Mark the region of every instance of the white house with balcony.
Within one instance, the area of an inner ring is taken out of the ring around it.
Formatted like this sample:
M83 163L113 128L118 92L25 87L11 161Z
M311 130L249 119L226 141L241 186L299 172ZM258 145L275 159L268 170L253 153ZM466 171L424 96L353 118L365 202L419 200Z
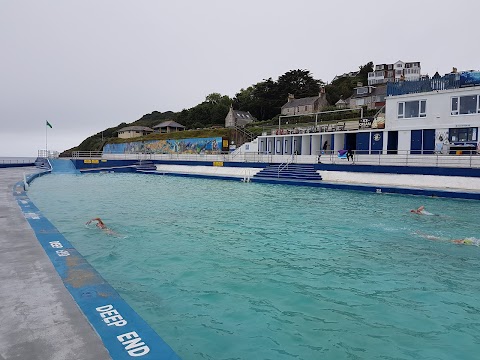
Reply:
M368 73L368 85L373 85L382 83L399 81L403 80L408 81L413 81L421 79L421 66L420 62L404 62L400 60L396 62L391 64L377 64L372 72Z
M420 93L414 93L396 96L389 96L386 100L386 124L385 129L387 137L384 141L386 145L390 136L398 137L398 150L403 151L408 150L415 153L450 152L468 152L475 151L478 147L478 129L480 125L480 85L471 87L459 88Z

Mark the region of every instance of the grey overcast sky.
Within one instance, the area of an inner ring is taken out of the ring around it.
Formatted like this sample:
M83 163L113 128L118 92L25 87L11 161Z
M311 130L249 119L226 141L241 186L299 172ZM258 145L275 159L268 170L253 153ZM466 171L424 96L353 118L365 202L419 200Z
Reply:
M48 149L60 151L76 146L85 138L122 122L131 122L152 111L177 111L195 106L213 91L232 97L241 89L270 77L275 80L290 69L307 69L317 79L330 83L336 74L357 70L359 66L371 61L378 63L392 63L398 60L421 62L422 74L447 73L455 66L460 70L477 69L480 49L476 43L476 19L480 9L480 0L438 1L414 0L390 1L354 0L332 1L308 0L201 0L162 1L158 0L0 0L0 156L36 156L37 150L45 148L46 119L54 126L48 130Z

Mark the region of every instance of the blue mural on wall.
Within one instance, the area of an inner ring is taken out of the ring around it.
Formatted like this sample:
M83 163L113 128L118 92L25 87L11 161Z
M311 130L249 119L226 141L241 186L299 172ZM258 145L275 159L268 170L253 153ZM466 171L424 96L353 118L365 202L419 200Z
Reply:
M469 86L480 85L480 72L465 72L460 74L460 86Z
M154 140L112 144L106 144L103 149L104 154L133 154L137 153L158 154L177 154L181 153L192 154L217 154L221 152L222 148L222 137L216 137L214 138L194 138L184 139Z

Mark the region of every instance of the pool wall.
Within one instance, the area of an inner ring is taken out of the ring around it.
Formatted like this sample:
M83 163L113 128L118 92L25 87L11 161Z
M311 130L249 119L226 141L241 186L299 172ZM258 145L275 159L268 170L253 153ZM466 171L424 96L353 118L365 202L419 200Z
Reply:
M87 261L38 209L29 198L24 188L24 182L19 180L14 187L13 194L25 217L42 247L73 298L103 342L105 347L113 359L130 359L135 356L144 359L179 359L175 352L164 341L120 296L113 287L109 285ZM27 184L37 177L50 173L48 171L27 176Z
M316 170L356 172L380 173L403 174L432 175L441 176L451 176L480 177L480 168L465 168L443 167L405 166L356 165L330 164L312 164ZM82 170L119 168L115 170L120 172L123 167L126 171L134 171L134 169L127 170L126 168L134 165L139 160L98 160L93 163L89 160L85 164L85 160L73 159L72 161L77 169ZM196 161L174 160L151 160L154 164L177 165L200 166L214 166L215 161ZM238 162L222 162L222 166L226 167L241 168L249 167L250 168L266 168L270 163Z
M83 173L92 172L140 172L149 174L206 178L226 180L241 180L250 182L280 184L373 192L378 193L389 193L480 200L480 187L476 184L480 178L480 169L473 168L418 167L410 166L388 166L341 164L313 164L314 168L324 177L324 181L312 181L259 178L252 176L257 172L253 169L262 169L271 164L267 163L233 162L194 161L176 160L151 160L161 171L137 171L134 166L139 160L98 160L94 163L76 159L72 160L77 168ZM405 175L410 175L410 181L402 183L401 178L406 179ZM466 185L469 179L474 180L472 186ZM222 169L238 169L230 172L218 170ZM376 173L378 179L382 179L383 183L375 181ZM191 170L178 170L179 166ZM196 168L205 168L203 172ZM458 181L462 177L466 181ZM165 170L168 166L172 170ZM417 178L418 183L414 184Z

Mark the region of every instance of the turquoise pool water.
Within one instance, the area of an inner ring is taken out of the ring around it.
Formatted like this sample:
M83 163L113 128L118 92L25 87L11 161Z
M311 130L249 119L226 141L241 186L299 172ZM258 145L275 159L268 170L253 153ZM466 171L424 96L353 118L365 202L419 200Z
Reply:
M480 348L480 247L459 245L444 241L426 239L432 236L449 239L480 236L480 202L248 183L134 174L92 174L88 175L48 175L35 180L29 190L29 197L101 274L183 359L477 359ZM98 229L85 227L85 221L98 216L120 236L110 236ZM409 209L421 206L439 216L421 216L409 213Z

